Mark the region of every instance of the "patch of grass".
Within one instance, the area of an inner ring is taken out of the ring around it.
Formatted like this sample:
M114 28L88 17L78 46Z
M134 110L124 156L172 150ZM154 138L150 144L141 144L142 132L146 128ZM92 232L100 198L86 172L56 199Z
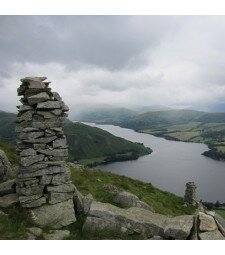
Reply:
M215 212L219 214L225 219L225 210L215 210Z
M108 172L101 170L89 168L71 168L71 177L72 181L76 186L81 193L85 195L89 193L93 195L95 199L101 202L114 204L114 193L106 189L104 185L110 184L114 185L119 188L123 189L136 195L142 200L154 208L157 213L168 215L176 215L193 214L196 208L192 207L185 207L184 204L183 198L168 192L162 191L154 187L150 183L146 183L123 176L118 175Z
M20 240L27 239L27 237L26 232L27 232L26 228L33 226L33 224L28 213L28 211L22 208L18 205L17 205L13 207L4 211L7 215L8 216L0 215L0 239L3 240Z
M19 163L18 159L16 155L15 145L13 143L5 142L4 140L0 140L0 149L4 151L6 154L8 158L11 163L11 164L16 165L20 164Z

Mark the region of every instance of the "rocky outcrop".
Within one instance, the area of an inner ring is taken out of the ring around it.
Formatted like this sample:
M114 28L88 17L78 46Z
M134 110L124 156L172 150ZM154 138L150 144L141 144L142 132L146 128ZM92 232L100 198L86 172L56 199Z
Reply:
M159 236L166 239L186 239L191 234L191 230L193 225L193 216L187 215L186 216L170 217L152 212L143 208L133 207L126 209L119 208L110 204L102 203L93 201L87 218L85 223L83 227L84 232L98 233L99 231L103 231L122 234L145 234L148 238L152 238L154 236Z
M21 98L22 105L18 106L17 124L16 128L17 136L17 150L20 160L20 166L18 176L16 189L19 196L19 200L22 207L31 208L32 215L38 225L50 225L54 227L61 227L69 224L75 221L75 213L73 207L73 203L72 199L75 188L70 179L70 174L65 161L68 156L68 148L65 135L62 129L67 115L66 113L69 109L62 100L58 93L52 92L49 86L50 82L46 82L46 77L28 77L21 79L22 83L18 89L18 94Z
M0 183L3 182L4 182L10 179L11 178L12 178L14 170L13 166L12 166L7 157L5 153L5 152L0 149Z
M140 200L137 196L131 193L124 191L117 191L114 200L115 204L116 203L123 208L127 208L136 207L143 208L152 212L154 212L154 209L144 202Z
M44 235L44 239L47 240L62 240L69 237L70 235L70 231L66 230L56 230L51 233L45 234Z
M225 240L225 235L223 226L225 226L225 220L217 214L213 213L215 212L210 212L206 211L204 213L199 211L198 216L199 227L198 232L198 236L200 240Z
M10 194L2 196L0 198L0 208L6 208L10 207L15 204L19 202L18 195L16 194Z

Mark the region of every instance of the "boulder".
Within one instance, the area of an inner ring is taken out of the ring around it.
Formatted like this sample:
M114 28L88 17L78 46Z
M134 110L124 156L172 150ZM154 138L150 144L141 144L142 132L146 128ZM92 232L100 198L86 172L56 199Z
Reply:
M101 226L99 230L109 231L116 229L122 233L134 234L135 233L148 235L146 236L151 237L155 235L164 236L164 231L165 223L168 217L163 215L158 214L142 208L134 207L127 209L122 209L110 204L97 202L98 201L93 201L89 212L88 217L83 227L84 230L92 231L94 228L96 232L98 228L98 220L94 219L89 219L94 217L102 220Z
M183 240L188 238L191 233L194 221L194 216L192 215L183 215L181 216L174 217L172 218L168 218L165 225L164 233L166 238L170 238L178 240Z
M104 219L95 217L87 217L87 218L84 225L83 224L82 232L85 233L95 235L101 233L101 232L111 234L120 234L124 231L123 230L121 226L118 222L113 222L109 220ZM126 232L126 229L125 230Z
M217 224L220 231L223 235L224 237L225 235L225 219L221 216L219 214L215 213L215 217L214 218Z
M6 155L4 151L0 150L0 182L2 182L6 181L10 178L12 177L13 173L13 168Z
M0 216L4 216L7 217L8 215L2 211L0 209Z
M143 208L150 211L154 212L154 209L144 202L140 200L137 196L131 193L124 191L119 191L118 193L117 191L115 198L114 197L114 202L115 202L119 205L124 208L136 207Z
M225 240L225 238L221 233L219 230L213 230L215 231L205 232L199 233L199 239L202 240Z
M92 195L90 194L89 194L83 197L83 212L86 216L89 212L90 208L93 201L94 200Z
M11 180L9 180L0 184L0 196L7 194L15 193L16 192L15 187L16 183L15 185L15 179Z
M199 230L203 232L206 231L206 232L209 231L213 231L217 230L217 226L215 221L213 217L204 213L200 212L199 213Z
M49 234L44 234L44 239L47 240L62 240L68 238L70 235L70 231L66 230L56 230L51 233Z
M74 206L76 214L82 214L83 212L83 195L78 191L76 187L75 188L75 189L73 197Z
M27 229L29 233L36 237L38 237L42 235L43 234L43 230L40 228L36 227L32 227Z
M6 208L10 207L16 203L20 202L19 201L18 196L17 194L8 194L10 195L5 195L1 197L0 198L0 208Z
M163 240L163 238L159 236L154 236L150 238L148 239L150 240Z
M76 221L73 202L72 199L66 201L52 205L46 204L40 207L35 208L31 209L31 213L34 223L41 227L45 226L49 226L53 228L60 228L69 225L74 222Z

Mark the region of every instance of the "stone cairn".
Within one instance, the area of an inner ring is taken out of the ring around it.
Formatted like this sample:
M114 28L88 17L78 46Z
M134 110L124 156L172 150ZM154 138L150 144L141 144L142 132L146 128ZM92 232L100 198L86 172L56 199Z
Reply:
M184 199L185 203L189 205L195 206L197 204L196 191L196 186L194 182L188 182L187 184L186 182L186 187Z
M57 92L52 92L46 77L27 77L20 80L22 83L18 89L18 96L22 96L21 101L22 105L18 106L18 110L16 130L17 134L17 153L20 159L20 165L17 182L17 193L19 196L19 200L22 207L32 208L33 214L37 213L36 218L40 225L49 224L53 219L47 218L47 211L51 217L58 221L64 221L61 225L60 222L57 226L67 225L75 221L75 217L72 199L75 187L70 180L70 175L65 162L68 156L68 148L66 138L63 132L62 128L65 123L67 115L66 113L69 109L62 100ZM63 210L67 210L69 207L70 212L69 221L65 222ZM46 219L37 219L39 216Z

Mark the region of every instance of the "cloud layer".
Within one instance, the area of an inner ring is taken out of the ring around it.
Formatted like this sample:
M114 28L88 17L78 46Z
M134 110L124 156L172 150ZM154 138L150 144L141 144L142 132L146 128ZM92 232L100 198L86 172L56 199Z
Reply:
M220 103L225 101L225 17L220 16L73 16L0 16L0 109L14 111L18 101L16 91L20 78L24 76L47 76L52 82L52 88L60 92L71 108L75 109L79 104L104 103L118 105L143 105L160 104L172 106L190 106L200 103Z

